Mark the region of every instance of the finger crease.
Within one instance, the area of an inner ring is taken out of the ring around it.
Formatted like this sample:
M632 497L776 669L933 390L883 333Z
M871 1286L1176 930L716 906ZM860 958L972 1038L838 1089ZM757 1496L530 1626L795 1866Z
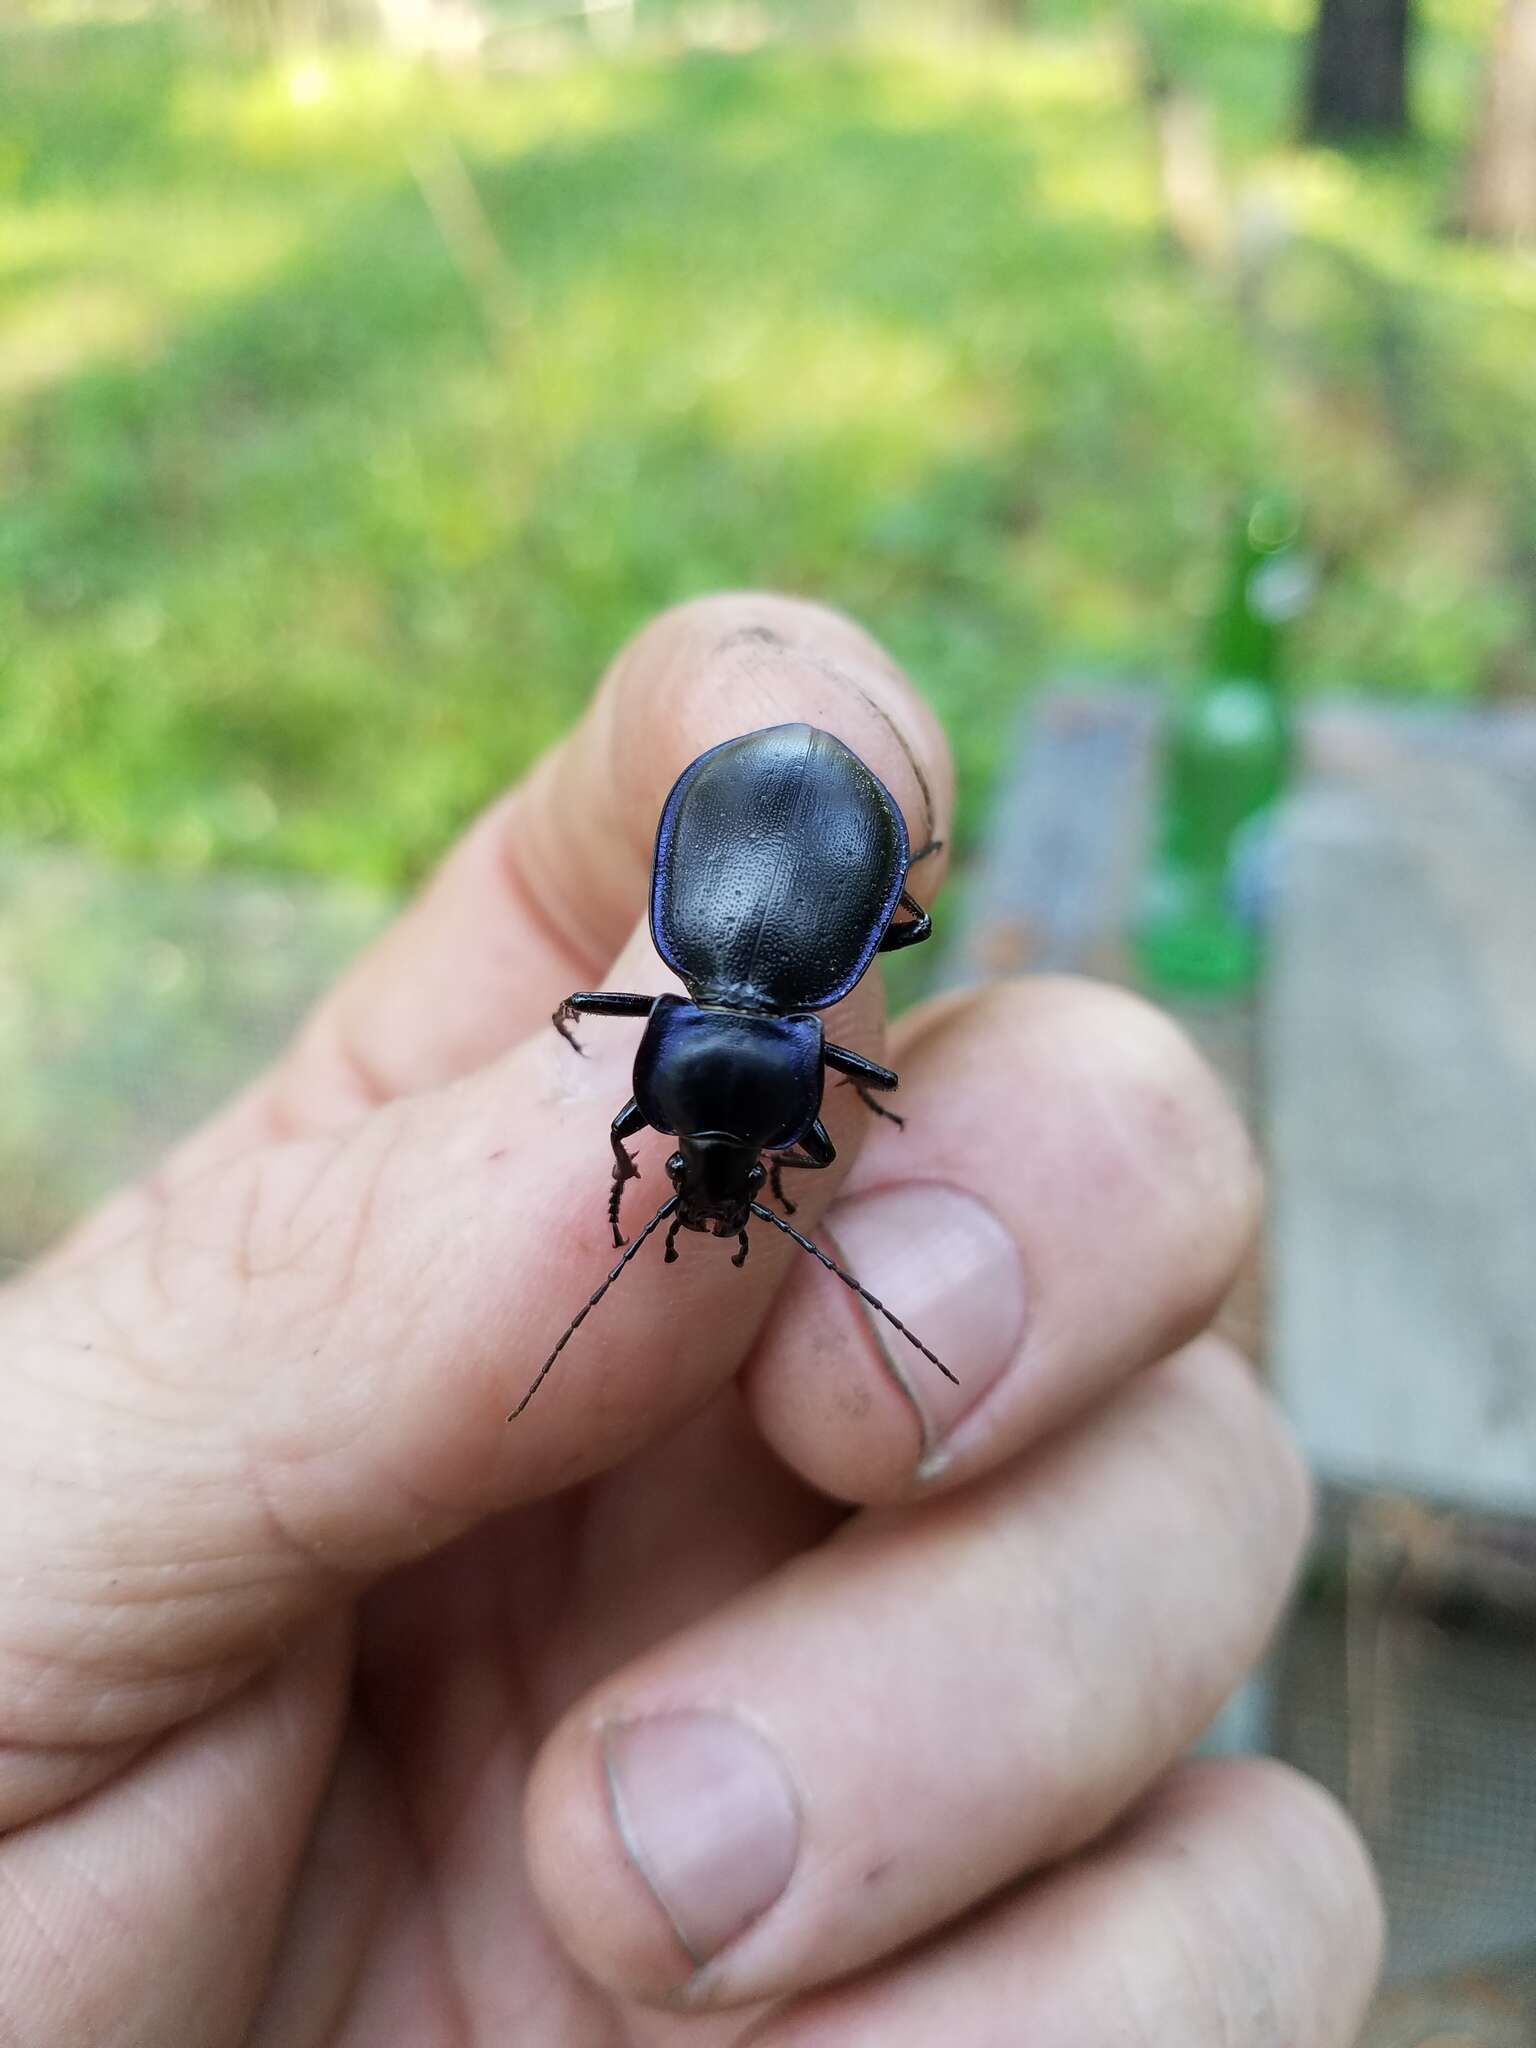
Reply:
M505 829L500 835L499 866L503 884L518 910L536 930L556 957L574 957L578 973L589 978L599 973L604 962L603 950L584 941L579 913L569 906L553 907L528 870L517 834ZM562 912L568 921L562 923Z

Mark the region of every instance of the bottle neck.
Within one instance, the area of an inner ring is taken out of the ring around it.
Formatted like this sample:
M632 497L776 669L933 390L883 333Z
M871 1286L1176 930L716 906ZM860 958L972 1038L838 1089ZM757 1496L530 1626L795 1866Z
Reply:
M1233 564L1224 601L1213 624L1207 648L1206 676L1212 681L1238 678L1251 679L1278 691L1282 681L1283 622L1280 608L1269 601L1269 587L1287 574L1286 550L1267 554L1253 547L1244 535Z
M1272 490L1254 498L1234 530L1226 582L1207 637L1205 675L1210 682L1239 679L1258 683L1273 695L1283 693L1290 627L1309 606L1314 586L1314 567L1302 544L1299 511L1286 493Z

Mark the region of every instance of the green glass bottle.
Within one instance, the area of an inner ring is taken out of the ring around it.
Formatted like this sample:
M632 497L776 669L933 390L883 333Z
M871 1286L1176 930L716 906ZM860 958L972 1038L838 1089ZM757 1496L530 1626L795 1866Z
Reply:
M1133 940L1138 966L1151 987L1171 993L1233 993L1249 985L1259 965L1259 925L1251 886L1266 814L1288 781L1293 751L1292 726L1284 684L1283 661L1287 628L1310 599L1313 573L1300 545L1300 520L1293 500L1279 492L1267 492L1246 504L1237 525L1227 585L1213 624L1203 673L1172 708L1166 737L1155 851L1144 881Z

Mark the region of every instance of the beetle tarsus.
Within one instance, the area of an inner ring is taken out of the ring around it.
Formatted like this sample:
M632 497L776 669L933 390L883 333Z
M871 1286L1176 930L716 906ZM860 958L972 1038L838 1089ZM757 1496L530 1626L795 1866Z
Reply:
M562 1001L551 1016L551 1023L562 1038L578 1055L585 1057L585 1051L571 1027L576 1013L570 1002Z
M788 1216L795 1214L798 1206L785 1194L782 1184L783 1161L772 1159L769 1168L769 1181L772 1194Z
M625 1241L618 1225L623 1186L627 1180L640 1178L640 1173L623 1142L625 1138L636 1135L645 1128L646 1118L632 1098L616 1115L610 1127L610 1140L613 1156L613 1181L609 1201L609 1220L615 1246L621 1246Z
M623 1146L616 1143L612 1182L609 1200L609 1221L615 1248L623 1246L627 1241L620 1230L619 1217L623 1188L628 1180L642 1178L640 1172Z
M851 1076L845 1078L841 1085L852 1087L865 1107L878 1117L890 1121L900 1129L905 1129L906 1119L900 1114L881 1103L866 1084Z
M683 1226L680 1218L675 1218L670 1227L665 1242L664 1263L675 1263L679 1256L675 1248L676 1239Z
M903 888L899 895L898 906L909 914L911 922L890 924L878 944L877 951L884 953L900 950L926 941L932 934L932 922L930 914Z
M732 1257L732 1265L740 1269L746 1262L750 1246L747 1232L743 1229L738 1236L739 1249Z

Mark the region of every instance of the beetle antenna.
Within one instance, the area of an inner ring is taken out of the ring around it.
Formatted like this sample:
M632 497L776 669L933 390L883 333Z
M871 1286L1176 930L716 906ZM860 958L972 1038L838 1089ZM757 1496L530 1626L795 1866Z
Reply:
M770 1223L793 1240L875 1309L918 1349L953 1384L960 1385L956 1375L882 1302L816 1244L770 1210L754 1202L750 1205L752 1213Z
M620 1259L570 1322L529 1388L507 1419L515 1420L527 1407L561 1352L592 1309L596 1306L658 1226L677 1208L679 1197L674 1194L665 1201L627 1247Z

